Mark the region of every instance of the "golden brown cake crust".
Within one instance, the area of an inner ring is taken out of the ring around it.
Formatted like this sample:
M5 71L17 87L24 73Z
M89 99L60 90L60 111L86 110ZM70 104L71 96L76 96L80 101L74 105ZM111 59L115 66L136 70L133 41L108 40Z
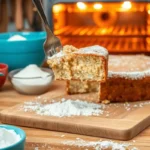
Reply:
M108 69L109 67L108 75L108 79L106 83L101 83L100 90L100 101L106 100L107 99L111 101L132 101L145 100L149 100L150 98L150 56L142 55L120 55L116 56L112 54L109 58Z

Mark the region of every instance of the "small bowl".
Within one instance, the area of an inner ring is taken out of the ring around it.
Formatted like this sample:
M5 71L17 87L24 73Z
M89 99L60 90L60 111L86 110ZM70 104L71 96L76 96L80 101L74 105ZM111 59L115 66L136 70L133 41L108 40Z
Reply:
M24 150L25 144L26 135L24 131L21 129L15 126L7 125L0 125L0 128L3 128L9 130L13 130L19 135L20 135L21 138L20 141L19 141L16 143L12 145L5 148L3 148L1 149L0 147L0 150Z
M17 69L10 72L8 76L10 81L17 92L18 91L20 93L30 95L37 95L42 94L48 91L52 82L54 79L54 75L52 70L47 68L40 68L44 71L50 73L50 75L46 77L42 78L43 77L22 78L14 77L15 74L22 70L23 69Z
M1 89L4 84L6 80L8 72L8 65L1 63L0 64L0 87Z
M45 56L43 46L44 42L46 38L46 32L9 32L5 33L0 33L0 61L3 63L7 64L9 67L9 71L16 69L23 68L29 65L30 64L35 64L39 66L42 65L45 59ZM25 40L21 40L9 41L8 39L13 36L15 36L16 35L21 36L27 39Z

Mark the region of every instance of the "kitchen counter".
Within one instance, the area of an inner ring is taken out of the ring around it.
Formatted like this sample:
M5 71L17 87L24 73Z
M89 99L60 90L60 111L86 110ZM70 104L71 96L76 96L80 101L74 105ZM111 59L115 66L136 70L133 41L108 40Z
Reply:
M105 139L95 137L85 136L74 134L66 133L51 131L44 130L31 128L22 127L20 128L24 129L27 135L26 144L26 150L49 150L57 149L55 150L65 149L63 150L70 149L86 149L85 147L79 148L78 148L74 146L67 146L63 144L64 141L82 139L86 141L92 141L107 140ZM22 95L16 92L12 87L8 81L5 85L0 92L0 110L2 110L15 105L21 103L25 101L34 99L37 96L34 96ZM150 150L150 127L149 127L132 140L128 141L126 141L130 143L141 150ZM53 94L56 88L58 89L58 94L57 96L61 95L65 93L65 89L63 92L59 92L59 88L60 89L64 88L65 83L64 82L56 81L58 82L54 82L50 89L51 94Z

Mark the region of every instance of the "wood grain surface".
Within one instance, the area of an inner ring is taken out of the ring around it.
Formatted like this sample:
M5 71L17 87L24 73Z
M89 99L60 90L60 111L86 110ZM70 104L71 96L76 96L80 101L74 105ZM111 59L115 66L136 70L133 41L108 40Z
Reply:
M18 125L28 127L38 128L56 131L59 131L79 134L83 135L87 135L91 136L108 138L120 140L127 140L131 139L144 129L150 125L150 105L146 105L142 107L139 107L135 108L132 106L134 105L142 102L138 102L136 103L129 103L130 107L134 108L134 109L127 111L122 103L119 103L111 104L111 106L107 105L105 107L104 114L103 114L99 116L90 116L86 117L86 116L64 117L60 118L60 117L47 116L39 115L34 112L26 112L20 107L23 107L24 103L7 109L3 111L1 111L0 115L2 124L3 123L5 123L14 125ZM57 96L58 91L56 90L55 89L55 94L52 96L51 92L49 92L37 100L39 101L37 102L44 103L44 101L42 97L51 98L47 100L46 105L47 103L49 104L53 100L61 101L62 98L75 100L77 99L90 101L94 101L93 97L95 97L95 101L97 100L95 96L98 94L92 93L89 94L65 95L58 97ZM105 115L105 112L110 112L111 112L107 118L107 113ZM61 90L64 91L63 87ZM117 105L118 107L115 106Z
M39 149L37 150L56 149L86 149L86 147L80 147L80 148L76 146L68 146L63 144L64 141L68 141L69 140L74 141L78 138L82 139L88 142L89 141L110 140L108 139L100 138L88 136L73 134L62 132L50 131L32 128L20 127L23 129L24 129L27 135L26 144L26 150L36 150L37 147ZM29 100L29 101L35 97L36 96L32 96L22 95L13 90L11 85L8 83L6 83L4 87L0 92L0 110L2 110L10 107L23 102ZM133 139L126 142L130 142L133 146L135 146L141 150L150 150L150 127L142 132L137 136ZM57 95L58 96L65 94L65 91L61 91L61 88L65 87L63 82L56 82L51 86L50 91L52 95L54 94L56 89L59 91ZM119 141L117 142L121 142L123 141ZM89 148L87 149L91 149L93 148Z

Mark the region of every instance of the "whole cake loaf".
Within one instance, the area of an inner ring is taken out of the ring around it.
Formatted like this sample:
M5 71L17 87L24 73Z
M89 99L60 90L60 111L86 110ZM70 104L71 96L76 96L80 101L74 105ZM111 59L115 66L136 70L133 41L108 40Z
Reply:
M55 79L64 80L71 80L90 81L94 81L105 82L107 78L108 62L108 51L103 47L97 45L78 49L72 46L66 45L68 46L64 46L63 51L62 51L51 57L47 61L50 67L54 71Z
M108 74L108 78L107 82L103 83L100 83L100 93L99 91L100 97L100 101L106 100L113 101L132 101L145 100L149 100L150 98L150 56L142 55L110 55L109 58L108 68L109 68Z

